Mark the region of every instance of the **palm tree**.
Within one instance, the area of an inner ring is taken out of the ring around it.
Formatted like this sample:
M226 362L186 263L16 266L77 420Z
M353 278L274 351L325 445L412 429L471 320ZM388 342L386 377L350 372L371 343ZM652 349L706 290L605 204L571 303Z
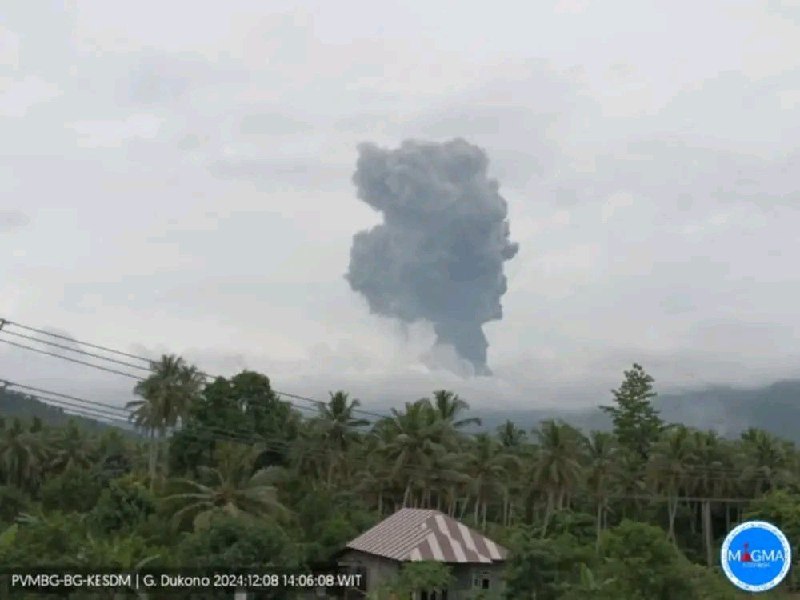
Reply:
M485 433L477 435L468 448L466 464L466 471L470 478L470 490L475 497L474 518L475 523L479 523L479 506L481 516L480 520L483 530L486 530L487 516L487 509L490 499L499 494L505 498L505 490L504 481L511 464L518 464L518 458L505 452L497 440Z
M320 434L324 440L328 456L327 481L328 486L332 485L334 472L336 467L344 457L351 444L358 441L358 429L369 424L369 421L353 416L360 405L360 401L356 399L350 400L348 394L342 391L330 394L329 403L319 406L319 415L317 419Z
M415 473L429 465L445 450L442 440L443 423L437 416L429 401L423 399L413 403L406 403L403 413L392 408L392 417L381 420L374 426L379 430L386 429L378 435L385 436L388 441L384 451L387 458L393 465L392 474L393 478L400 478L403 482L403 506L408 506L415 478Z
M460 468L463 463L464 457L456 452L452 452L443 446L438 446L432 450L424 461L407 474L413 475L412 496L411 504L417 507L432 508L436 506L441 509L442 502L452 502L453 511L455 507L454 503L467 480ZM436 499L434 504L434 494Z
M726 465L725 458L725 448L715 431L694 431L692 439L695 458L691 469L692 485L701 500L701 518L707 565L711 567L714 563L714 539L711 508L711 498L719 497L727 491L726 478L725 473L730 471L733 465Z
M514 422L507 420L502 425L498 426L496 430L499 441L506 449L514 449L518 448L526 441L527 435L525 430L519 427Z
M596 516L596 547L599 551L601 533L606 519L606 514L609 508L609 498L611 489L615 482L617 471L617 448L615 437L609 432L592 431L585 440L585 445L587 457L587 484L595 500Z
M15 418L10 425L3 430L0 440L0 470L4 482L13 484L22 489L31 489L35 487L38 481L46 459L46 452L41 439L36 431L30 431L36 427L26 428L20 420Z
M743 453L746 461L742 474L743 481L749 486L751 495L757 496L782 486L791 480L791 459L792 455L791 446L767 432L759 429L750 428L741 435Z
M524 493L524 489L522 472L524 463L523 458L524 453L531 448L526 442L527 432L508 419L506 422L496 428L497 438L507 454L514 459L507 465L503 487L503 514L502 521L505 526L509 526L512 518L514 504L512 498Z
M689 467L694 457L689 428L679 425L664 431L661 438L656 444L651 454L648 467L650 480L655 488L665 494L667 498L668 520L668 538L675 544L675 522L680 496L688 484Z
M75 421L71 419L66 426L58 430L52 441L53 455L49 465L55 472L62 472L70 468L88 468L92 463L91 452L86 437Z
M566 424L549 420L543 422L538 430L534 430L539 445L533 470L533 485L545 491L547 501L542 534L546 535L548 525L554 511L564 508L568 496L578 484L582 476L581 455L578 432L572 427Z
M325 481L326 463L327 456L324 445L324 441L319 431L319 423L312 421L304 421L299 428L297 437L291 445L289 452L289 462L292 469L298 476L310 482L313 487L319 481Z
M441 419L455 430L459 430L470 425L480 425L482 420L476 417L460 419L458 418L460 414L469 409L469 404L460 398L453 392L445 390L438 390L433 393L434 400L433 405L437 415Z
M382 427L373 429L366 437L362 448L359 448L359 460L354 461L359 467L354 474L355 488L356 493L364 495L373 499L379 515L383 516L386 497L396 488L396 482L392 477L392 468L385 459L386 451L389 439L389 428Z
M167 501L178 501L184 505L173 516L174 522L179 526L187 516L193 516L193 522L196 529L208 526L212 517L220 512L235 516L263 517L268 515L279 516L287 516L290 511L278 500L276 484L284 474L280 467L268 467L252 473L252 466L262 449L242 446L237 444L224 443L217 449L218 467L197 467L203 482L186 479L177 479L176 483L185 487L190 491L173 494L167 497Z
M206 377L194 367L187 365L182 358L175 355L163 355L159 361L151 363L151 375L135 386L134 392L140 399L129 402L126 407L132 411L131 418L136 425L149 433L150 441L150 450L148 468L151 490L154 486L158 457L158 449L168 428L174 427L185 417L190 406L198 398Z

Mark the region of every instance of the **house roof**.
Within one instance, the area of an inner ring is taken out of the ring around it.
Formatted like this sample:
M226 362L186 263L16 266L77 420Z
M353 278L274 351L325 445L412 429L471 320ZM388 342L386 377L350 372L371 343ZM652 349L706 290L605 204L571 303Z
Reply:
M347 548L400 561L432 561L452 563L491 563L505 560L508 554L507 550L489 539L442 513L435 510L412 509L404 508L390 516L347 544Z

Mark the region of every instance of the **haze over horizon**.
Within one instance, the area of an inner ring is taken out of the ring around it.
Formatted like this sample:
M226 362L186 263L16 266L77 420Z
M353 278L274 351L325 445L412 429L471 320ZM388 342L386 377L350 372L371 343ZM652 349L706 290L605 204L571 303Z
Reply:
M631 363L639 362L654 376L660 392L718 384L746 387L799 376L800 282L797 277L800 153L800 2L787 0L663 3L623 1L601 6L580 0L505 4L502 11L474 2L274 2L267 16L260 1L231 1L220 7L186 2L120 4L86 0L79 3L13 3L0 19L0 255L0 317L137 353L177 352L209 372L230 374L245 367L266 373L280 390L326 399L326 390L347 389L367 406L395 404L447 387L480 408L576 407L605 402ZM491 377L469 378L452 373L457 356L441 351L427 361L436 336L430 323L402 325L370 313L367 302L345 282L353 236L380 223L380 216L359 200L352 179L361 142L394 149L407 139L441 143L460 137L487 153L489 178L498 179L518 255L504 265L509 287L502 299L503 319L486 323ZM0 344L0 377L90 398L129 393L129 381Z

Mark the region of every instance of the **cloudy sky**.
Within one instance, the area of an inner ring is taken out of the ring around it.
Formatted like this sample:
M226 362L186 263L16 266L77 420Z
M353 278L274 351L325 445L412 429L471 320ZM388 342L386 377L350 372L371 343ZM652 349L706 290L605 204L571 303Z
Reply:
M356 1L82 2L13 2L0 14L0 316L130 351L182 353L210 372L231 373L244 367L266 372L279 390L323 398L328 389L349 389L369 406L400 402L446 386L478 406L567 406L605 401L624 368L637 360L653 373L663 390L717 382L750 385L800 374L800 280L797 276L800 214L800 0L550 2ZM421 361L435 337L428 323L407 328L370 314L365 302L344 280L353 235L380 222L380 215L356 199L352 177L361 141L392 148L408 138L441 142L461 136L484 149L508 205L512 237L521 250L506 266L509 283L502 320L486 326L493 377L465 379ZM92 397L127 388L129 382L0 345L0 377Z

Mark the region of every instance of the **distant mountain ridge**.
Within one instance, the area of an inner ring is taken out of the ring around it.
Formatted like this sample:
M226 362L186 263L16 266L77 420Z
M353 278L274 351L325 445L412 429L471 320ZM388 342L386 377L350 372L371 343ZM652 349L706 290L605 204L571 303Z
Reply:
M81 415L69 413L68 409L44 402L28 395L14 390L0 388L0 417L9 420L14 418L27 419L38 417L44 424L55 426L63 425L71 420L88 429L95 430L101 430L112 428L133 430L131 428L126 428L122 425L112 424Z
M750 427L759 428L800 444L800 380L787 380L756 388L738 388L718 386L692 391L660 395L653 402L667 422L679 422L701 429L712 429L727 437L735 437ZM483 420L482 430L493 430L508 419L529 430L545 419L560 419L586 430L593 429L608 429L611 421L596 407L579 410L535 409L518 409L506 411L473 410L474 414ZM605 403L610 403L612 399L610 393Z
M785 380L761 387L747 389L719 386L693 391L660 395L653 402L667 422L679 422L701 429L712 429L727 437L735 437L749 427L760 428L800 444L800 380ZM487 410L475 409L469 413L482 419L482 425L476 430L493 431L508 419L529 431L544 419L561 419L584 430L611 428L609 418L596 407L578 410L538 409ZM87 417L70 414L65 409L48 404L18 392L0 389L0 417L9 418L18 417L25 418L38 417L46 424L59 425L73 419L89 428L102 429L116 426ZM609 393L604 403L610 403L612 399Z

